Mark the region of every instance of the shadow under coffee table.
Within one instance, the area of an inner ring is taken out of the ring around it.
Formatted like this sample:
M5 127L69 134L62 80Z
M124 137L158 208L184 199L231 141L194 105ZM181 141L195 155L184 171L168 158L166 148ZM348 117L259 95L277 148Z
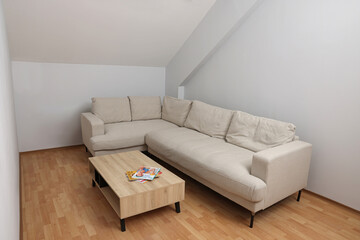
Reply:
M139 151L131 151L114 154L94 157L89 158L89 168L92 178L92 183L93 187L98 186L100 190L120 218L121 231L125 231L125 218L126 218L171 204L175 204L176 213L180 213L180 201L185 199L185 181L178 177L174 174ZM135 182L129 182L125 174L126 171L137 170L140 166L153 167L160 167L162 173L160 177L146 183Z

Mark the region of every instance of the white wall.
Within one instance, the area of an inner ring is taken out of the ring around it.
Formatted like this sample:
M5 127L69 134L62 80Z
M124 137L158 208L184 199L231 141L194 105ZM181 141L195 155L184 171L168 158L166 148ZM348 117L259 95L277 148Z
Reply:
M165 91L165 72L164 68L151 67L136 67L93 65L19 62L12 62L18 137L19 137L19 148L20 152L33 150L50 148L81 144L80 113L91 110L91 97L118 97L136 95L146 95L163 96Z
M360 143L359 139L360 133L360 13L360 1L322 0L288 1L272 0L265 1L197 73L185 86L185 97L189 99L199 99L209 103L232 109L237 109L258 115L293 122L297 127L297 133L300 138L313 144L313 154L308 185L308 189L351 207L360 210Z
M2 4L0 0L0 134L0 187L1 191L0 204L0 239L19 239L20 227L19 206L19 155L17 145L15 118L13 95L13 88L11 78L11 73L6 34L3 13Z
M192 73L196 71L201 65L205 61L209 58L212 54L231 34L237 25L241 24L258 4L262 0L244 0L240 1L236 0L217 0L215 3L197 27L169 63L166 68L166 93L167 95L176 97L177 87L189 78L190 78Z

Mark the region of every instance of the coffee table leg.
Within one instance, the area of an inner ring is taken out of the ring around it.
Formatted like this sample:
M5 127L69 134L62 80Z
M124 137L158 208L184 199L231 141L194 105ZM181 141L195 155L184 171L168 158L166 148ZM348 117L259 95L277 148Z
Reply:
M126 231L125 223L125 219L120 219L121 230L122 232Z
M175 208L177 213L180 213L180 202L176 202L175 204Z
M95 187L95 182L92 178L92 187Z

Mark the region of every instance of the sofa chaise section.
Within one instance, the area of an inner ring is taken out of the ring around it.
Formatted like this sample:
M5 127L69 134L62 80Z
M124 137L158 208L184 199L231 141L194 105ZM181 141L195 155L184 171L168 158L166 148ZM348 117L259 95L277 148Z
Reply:
M155 155L161 154L163 158L171 163L175 163L183 169L194 172L198 176L208 181L211 185L215 185L233 194L241 197L250 202L261 202L264 198L266 188L266 184L259 178L255 177L250 174L252 157L254 153L246 149L242 148L226 143L223 139L213 138L204 134L185 128L178 128L174 129L168 129L149 133L146 137L146 142L149 152Z
M185 128L181 128L156 131L147 134L145 141L149 152L172 165L207 186L246 208L252 212L250 227L251 226L256 212L263 210L277 202L306 187L312 148L311 144L299 140L295 135L295 128L293 124L255 116L239 111L229 114L229 110L219 108L195 101L184 124Z

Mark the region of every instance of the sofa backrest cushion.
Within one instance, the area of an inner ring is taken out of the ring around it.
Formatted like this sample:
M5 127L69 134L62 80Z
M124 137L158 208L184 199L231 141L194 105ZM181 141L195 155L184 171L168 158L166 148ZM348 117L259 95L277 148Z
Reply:
M129 100L127 97L123 97L125 98L92 98L92 113L96 115L99 118L105 122L103 123L111 123L127 121L131 121L131 116Z
M183 127L191 106L192 101L179 99L167 96L165 96L163 100L162 115L162 119L173 123L181 127Z
M269 148L281 145L285 143L293 141L295 137L295 128L296 128L293 124L256 116L243 112L237 111L234 115L231 122L226 138L227 141L238 146L246 148L252 151L257 152Z
M220 138L224 138L227 132L233 113L234 111L214 106L198 101L193 101L190 111L186 120L184 124L185 127L193 129L205 134L215 137Z
M161 100L160 96L129 96L130 102L132 120L143 120L156 119L160 119L161 117Z
M260 118L244 112L238 111L234 113L234 114L229 127L226 137L227 142L234 144L238 146L243 147L250 150L255 151L256 147L256 143L254 142L254 138L260 119Z

